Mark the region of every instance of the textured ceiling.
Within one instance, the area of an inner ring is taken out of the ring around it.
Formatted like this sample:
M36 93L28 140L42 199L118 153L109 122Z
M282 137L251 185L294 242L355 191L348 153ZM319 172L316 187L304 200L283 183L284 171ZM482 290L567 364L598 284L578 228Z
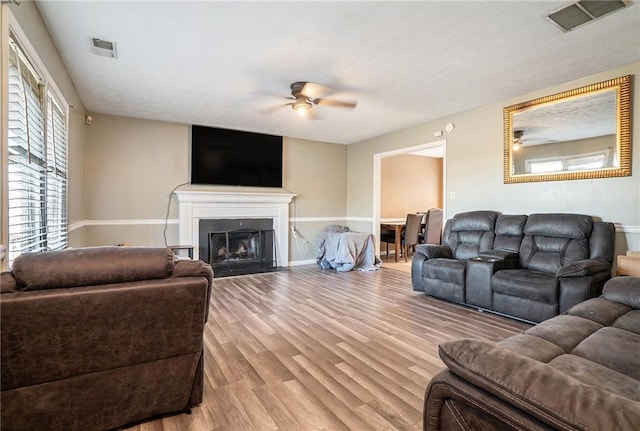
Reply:
M543 18L545 14L569 3L562 1L329 2L79 1L37 1L37 5L88 112L110 114L253 131L314 140L348 144L586 76L640 60L640 6L631 2L627 8L565 34ZM314 118L302 118L288 107L270 109L289 101L272 95L289 96L289 84L295 81L312 81L335 89L323 95L338 100L358 100L358 106L353 110L320 106L313 107ZM97 56L91 53L90 37L116 42L118 59Z
M592 94L588 94L559 101L550 105L543 105L531 107L513 115L513 130L523 130L522 145L533 145L567 141L612 135L616 135L617 125L616 103L617 97L616 90L612 89L608 91Z

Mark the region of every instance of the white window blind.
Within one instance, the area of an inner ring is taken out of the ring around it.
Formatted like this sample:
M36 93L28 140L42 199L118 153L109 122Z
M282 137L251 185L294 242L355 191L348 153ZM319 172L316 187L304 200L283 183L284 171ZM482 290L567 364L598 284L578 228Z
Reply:
M55 102L50 92L47 97L46 158L47 162L46 193L47 248L52 249L62 249L68 244L67 215L67 140L66 119L64 113Z
M51 93L46 90L46 83L34 68L12 34L10 38L8 110L8 158L7 175L8 201L9 265L21 253L65 248L67 243L67 131L65 111L56 103Z

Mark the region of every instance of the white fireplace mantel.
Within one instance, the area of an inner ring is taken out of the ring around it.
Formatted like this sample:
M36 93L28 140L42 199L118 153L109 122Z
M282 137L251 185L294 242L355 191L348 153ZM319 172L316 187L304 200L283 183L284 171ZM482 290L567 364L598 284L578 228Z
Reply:
M194 258L199 259L198 245L199 241L199 220L204 219L264 218L272 218L275 232L277 266L288 266L289 254L288 240L289 224L289 204L296 195L285 191L259 191L251 190L218 191L202 190L184 190L175 192L178 199L178 213L179 225L178 238L180 244L194 244Z

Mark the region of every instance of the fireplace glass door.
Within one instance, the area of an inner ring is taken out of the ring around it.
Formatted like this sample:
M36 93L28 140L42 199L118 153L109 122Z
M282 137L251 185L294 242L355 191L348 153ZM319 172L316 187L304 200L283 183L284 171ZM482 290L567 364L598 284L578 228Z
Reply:
M236 275L269 271L276 267L275 256L274 230L246 229L237 229L239 230L209 232L209 262L213 268L215 276Z

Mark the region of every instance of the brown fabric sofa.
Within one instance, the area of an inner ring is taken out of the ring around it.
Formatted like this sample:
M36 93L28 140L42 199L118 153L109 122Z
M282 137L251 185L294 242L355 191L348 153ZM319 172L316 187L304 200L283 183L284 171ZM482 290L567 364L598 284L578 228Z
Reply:
M437 375L431 380L426 391L424 409L424 430L629 430L640 431L640 277L616 277L606 283L601 297L593 298L576 305L565 313L543 322L519 334L496 344L477 340L461 340L440 344L440 355L448 368Z
M119 247L95 247L21 255L13 262L12 271L1 274L1 430L100 430L111 429L159 415L185 411L202 401L203 367L203 331L207 316L212 276L212 269L201 261L175 260L171 250L163 248Z

